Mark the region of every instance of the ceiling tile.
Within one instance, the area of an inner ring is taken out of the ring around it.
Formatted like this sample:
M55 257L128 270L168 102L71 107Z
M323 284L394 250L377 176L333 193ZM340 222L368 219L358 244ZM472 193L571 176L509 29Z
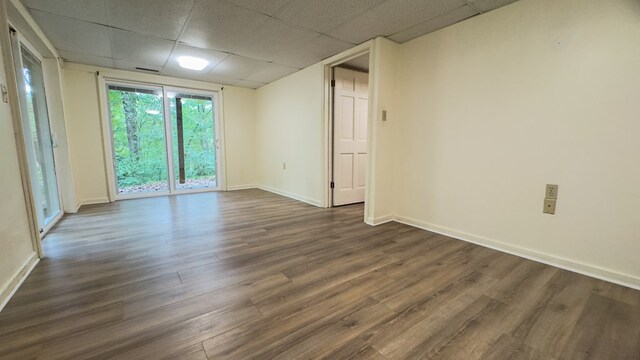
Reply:
M389 0L329 32L329 34L337 38L357 44L378 36L387 36L398 32L419 23L435 17L462 6L466 4L460 0L423 0L419 1L411 0Z
M271 18L258 28L250 39L239 45L235 53L253 58L272 61L278 56L293 52L318 36L319 34L313 31L277 19Z
M228 0L237 5L268 15L272 15L285 4L290 0L258 0L260 1L252 0Z
M518 0L470 0L479 10L485 12L504 6L514 2Z
M112 33L112 50L114 59L125 60L133 62L139 61L148 64L162 66L166 63L175 42L155 37L118 29L111 29Z
M113 68L115 67L113 58L96 56L87 54L78 53L70 51L64 50L59 50L58 52L60 56L66 61L81 64L91 65L103 67Z
M107 0L109 16L109 25L119 28L154 36L172 40L177 39L185 23L194 4L194 0L138 0L134 1L126 0Z
M258 82L269 83L299 70L299 69L283 65L272 63L268 63L267 65L262 67L262 68L252 75L243 80Z
M33 17L47 35L57 49L62 50L67 50L80 53L90 54L95 56L112 57L110 41L110 30L108 27L50 13L33 10L32 13Z
M402 43L420 36L440 29L468 18L479 14L479 12L469 6L464 6L422 23L413 26L388 37L397 42Z
M373 7L382 3L387 0L351 0L347 1L341 0L325 0L321 1L315 0L300 0L289 2L278 11L274 16L292 23L312 29L316 31L324 33Z
M80 7L78 0L22 0L25 6L30 9L34 9L87 21L103 24L107 24L107 14L105 0L83 0Z
M274 56L273 60L278 63L299 68L303 68L318 62L324 59L348 49L354 46L353 44L324 35L320 35L314 39L305 43L305 44L289 51L290 52L283 52Z
M174 69L190 71L190 70L181 68L178 63L178 57L183 56L191 56L205 59L210 63L199 73L207 73L214 68L224 59L228 56L228 53L192 47L184 44L178 44L174 49L169 58L164 68L172 68Z
M145 73L156 74L161 70L161 66L157 66L157 65L145 63L139 61L135 61L121 60L115 59L115 67L118 69L134 71ZM140 70L136 68L138 67L146 69L158 70L158 72Z
M236 83L240 81L240 79L237 79L232 77L222 76L224 75L213 74L209 73L211 74L206 74L201 77L202 81L204 81L225 85L235 85Z
M225 51L235 52L238 46L250 40L255 36L255 32L258 27L266 21L269 17L233 4L218 0L200 0L196 3L191 16L180 39L183 42L197 47Z
M270 63L263 61L232 54L227 57L210 72L213 75L226 76L241 79L247 78L255 73L263 67L268 66Z
M256 89L265 85L267 83L249 81L245 80L241 80L234 84L234 86L235 86L247 88Z

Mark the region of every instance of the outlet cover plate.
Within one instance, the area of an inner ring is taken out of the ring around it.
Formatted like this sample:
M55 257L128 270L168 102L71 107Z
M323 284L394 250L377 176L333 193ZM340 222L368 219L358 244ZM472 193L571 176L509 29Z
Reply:
M557 199L558 193L558 185L552 184L547 184L546 186L545 199Z
M544 203L543 213L548 214L555 214L556 206L556 200L554 199L546 199L545 198Z

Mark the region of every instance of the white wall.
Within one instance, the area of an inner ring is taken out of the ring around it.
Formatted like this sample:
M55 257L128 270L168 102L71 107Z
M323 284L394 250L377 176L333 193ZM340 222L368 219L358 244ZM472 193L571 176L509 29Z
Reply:
M124 79L207 90L218 90L220 85L188 80L73 64L66 64L62 76L63 92L67 122L68 139L78 204L108 202L108 187L102 139L102 130L99 103L97 70L108 76ZM256 90L225 86L222 94L223 102L225 141L226 171L227 187L231 189L245 187L256 183L255 152L254 95Z
M227 181L229 190L255 187L257 179L256 145L255 98L255 90L236 87L230 87L224 86L224 99L225 135L226 136L225 151L227 158L226 164L227 168Z
M95 73L86 71L76 71L64 68L62 76L63 95L67 119L67 133L77 201L78 205L105 202L109 202L102 139L101 120L100 116L97 78Z
M256 92L257 158L259 173L258 182L261 187L285 195L319 206L323 203L323 135L324 122L323 113L324 66L319 63L260 88ZM282 169L285 162L287 169Z
M634 0L523 0L511 5L414 40L401 46L397 95L400 117L397 121L396 216L407 222L640 287L640 140L640 100L640 3ZM558 212L552 216L541 213L545 183L559 184Z
M0 310L8 294L15 286L30 261L34 259L35 253L32 244L25 200L21 179L11 114L9 105L0 100L0 185L0 244ZM8 40L6 20L0 19L0 34L3 38L0 49L4 57L0 57L0 84L8 85L4 62L9 53L9 49L4 40ZM0 3L0 17L4 16L3 8L4 4Z
M374 86L372 100L370 108L372 124L369 136L370 142L373 141L370 155L368 193L366 200L369 209L366 221L370 224L376 224L390 220L393 216L394 210L394 193L396 173L395 166L395 132L397 131L398 113L396 94L398 85L397 81L398 71L397 67L400 45L384 38L376 38L374 44L373 56L374 60L371 72ZM382 111L387 111L387 121L382 121Z

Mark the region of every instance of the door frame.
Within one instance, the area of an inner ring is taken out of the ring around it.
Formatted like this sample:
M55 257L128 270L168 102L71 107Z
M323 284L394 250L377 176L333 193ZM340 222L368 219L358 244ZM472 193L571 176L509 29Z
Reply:
M324 69L323 130L323 184L324 198L323 207L328 208L333 206L333 191L331 187L331 182L333 178L333 98L334 94L331 84L331 80L333 80L333 68L348 61L368 53L369 57L369 93L367 135L369 161L367 163L365 191L365 205L364 218L367 219L373 205L371 200L370 191L372 180L372 170L375 159L374 116L374 98L376 86L375 79L373 75L375 67L375 40L370 40L351 49L323 61Z
M176 86L169 84L145 81L123 79L119 77L103 76L97 71L99 98L103 137L103 144L109 201L112 202L122 200L184 194L221 191L226 189L226 175L224 137L224 127L222 103L222 91L205 89ZM163 114L165 137L166 159L169 191L122 195L117 194L116 174L114 161L113 134L108 96L108 85L118 85L160 90L163 98ZM166 100L168 91L178 91L209 96L212 98L214 109L214 124L219 143L218 150L216 154L216 172L217 188L211 188L173 191L172 187L174 183L171 161L172 151L169 138L171 136L169 119L170 115L169 104Z
M33 201L34 211L34 220L39 236L39 243L50 229L54 227L64 214L62 194L60 188L60 180L56 169L60 166L58 158L55 153L54 141L52 131L50 106L48 104L48 95L44 64L44 58L36 48L30 43L28 39L13 27L10 21L9 26L16 32L9 36L15 36L17 43L17 50L12 44L11 49L15 78L16 88L18 95L17 102L19 106L20 122L20 136L22 136L24 143L25 158L27 170L27 174L30 178L29 185L31 188L31 197ZM26 142L26 135L24 132L23 106L22 91L20 91L21 82L23 81L23 75L15 73L18 69L18 67L23 68L22 51L21 46L24 46L40 62L44 91L45 111L47 118L50 140L52 143L53 173L56 183L56 188L59 210L57 214L50 220L48 224L40 224L40 214L36 203L39 199L40 195L33 189L34 185L31 180L31 175L34 170L33 156L31 145ZM21 60L19 64L15 62L15 55ZM42 252L40 244L38 253ZM14 50L19 54L13 54Z

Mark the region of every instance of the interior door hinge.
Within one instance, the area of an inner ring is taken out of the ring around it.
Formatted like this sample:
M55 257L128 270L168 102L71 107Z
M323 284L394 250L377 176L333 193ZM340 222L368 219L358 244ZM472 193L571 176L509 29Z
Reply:
M331 87L335 87L336 81L335 80L331 80Z
M335 184L332 180L332 182L330 182L330 188L332 188L332 190L335 186Z

